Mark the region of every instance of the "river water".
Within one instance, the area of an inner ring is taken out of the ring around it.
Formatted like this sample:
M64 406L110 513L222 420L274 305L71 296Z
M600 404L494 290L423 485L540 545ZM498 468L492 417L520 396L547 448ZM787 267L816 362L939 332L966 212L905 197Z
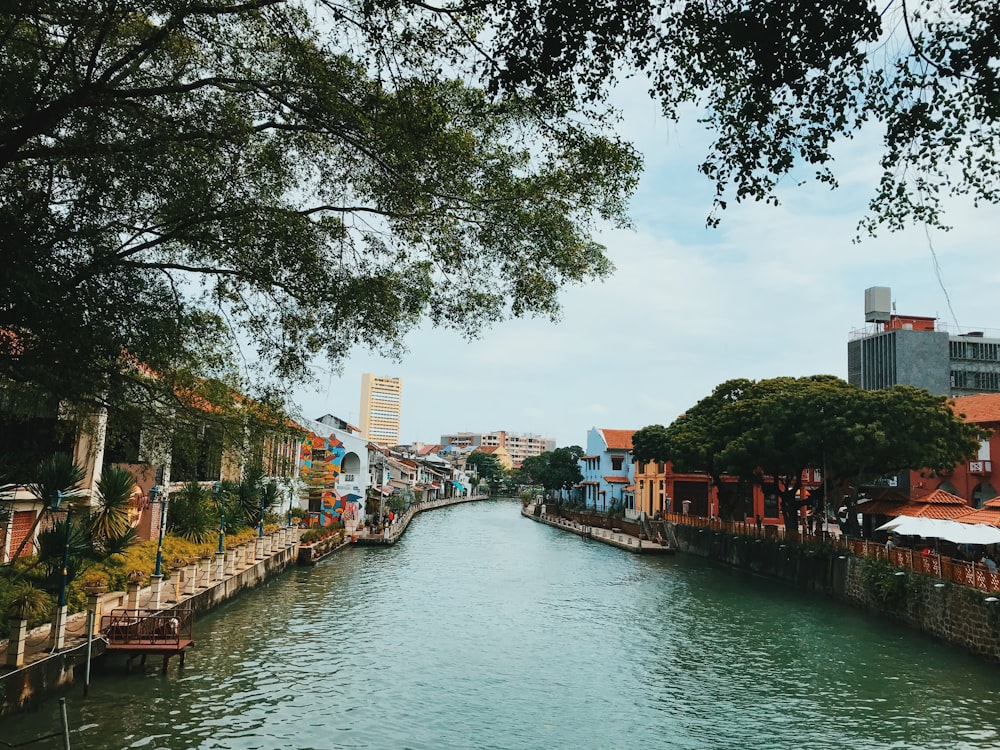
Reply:
M66 695L74 750L136 748L446 749L625 748L750 749L1000 748L1000 668L822 597L684 555L666 558L641 557L523 519L514 501L488 501L419 514L396 547L350 549L310 569L296 569L199 620L185 669L159 675L159 659L151 659L146 671L124 676L122 662L110 662L95 673L88 698L78 686ZM59 729L58 702L52 699L36 711L0 722L0 739L12 744ZM57 740L31 747L61 747Z

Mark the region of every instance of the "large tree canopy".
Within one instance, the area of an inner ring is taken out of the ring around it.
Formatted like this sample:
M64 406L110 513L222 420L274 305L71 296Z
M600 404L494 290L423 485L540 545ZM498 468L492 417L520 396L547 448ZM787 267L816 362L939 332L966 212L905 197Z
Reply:
M674 120L685 104L694 103L716 138L700 169L716 186L716 206L722 210L731 198L775 201L775 185L798 166L811 170L817 180L836 185L830 146L869 125L883 138L882 178L864 223L870 231L881 223L895 230L914 220L941 223L944 198L967 193L977 202L997 203L1000 172L996 144L1000 138L1000 6L993 0L852 0L796 3L785 0L725 0L646 3L593 0L587 3L509 2L502 5L499 39L503 63L499 83L525 83L562 101L581 89L596 100L612 75L638 69L648 74L651 94L662 103L665 115Z
M616 76L642 70L670 118L694 102L717 138L700 169L716 184L718 209L731 199L773 200L776 183L802 164L832 184L831 144L867 125L884 128L883 179L871 205L871 222L939 221L942 199L957 192L996 202L1000 57L1000 8L987 0L791 3L786 0L724 0L720 2L473 2L230 0L44 0L16 5L0 18L0 177L0 377L64 397L114 399L124 354L157 372L175 393L174 376L220 375L247 392L251 375L284 383L307 379L310 360L322 353L336 366L356 344L397 351L407 330L424 318L474 334L486 323L508 315L557 314L560 288L607 274L610 264L590 235L596 219L622 223L639 166L634 150L609 135L606 95Z
M583 120L557 117L532 95L490 96L477 76L469 10L437 11L422 6L358 3L309 5L277 0L166 0L157 3L49 0L20 6L0 18L4 51L0 84L0 377L70 399L114 399L122 377L153 370L176 392L173 375L222 377L254 395L247 377L255 372L263 382L301 382L317 353L338 365L355 344L397 350L406 331L424 317L474 335L485 323L507 315L557 314L561 287L605 275L611 267L590 233L595 220L625 223L624 207L638 174L638 159L630 147L598 133Z
M724 473L763 485L779 497L786 526L794 531L799 510L809 499L802 481L806 469L825 469L825 483L832 488L853 488L854 499L862 484L906 470L925 468L938 471L950 469L977 450L982 430L964 422L950 408L946 397L908 386L866 391L827 374L807 377L727 381L665 429L656 424L639 431L637 460L672 460L679 471L705 471L717 482Z
M583 480L579 459L584 453L580 446L559 447L552 451L525 458L520 469L520 474L524 482L531 484L539 484L547 490L569 490Z

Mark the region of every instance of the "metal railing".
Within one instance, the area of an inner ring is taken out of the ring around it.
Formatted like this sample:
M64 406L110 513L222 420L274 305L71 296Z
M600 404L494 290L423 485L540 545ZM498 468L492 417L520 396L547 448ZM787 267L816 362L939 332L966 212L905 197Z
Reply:
M101 621L101 630L108 643L108 648L128 648L138 646L180 647L182 643L193 641L194 614L192 609L159 610L155 611L143 609L114 609L111 614L102 616Z

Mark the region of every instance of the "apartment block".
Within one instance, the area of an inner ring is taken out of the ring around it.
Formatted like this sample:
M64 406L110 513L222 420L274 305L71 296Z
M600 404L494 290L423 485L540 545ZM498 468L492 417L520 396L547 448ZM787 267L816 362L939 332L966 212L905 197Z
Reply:
M533 434L523 434L500 430L484 433L462 432L441 436L440 442L444 445L452 445L462 448L503 447L509 453L514 465L519 467L525 458L554 450L556 446L555 438L548 438Z

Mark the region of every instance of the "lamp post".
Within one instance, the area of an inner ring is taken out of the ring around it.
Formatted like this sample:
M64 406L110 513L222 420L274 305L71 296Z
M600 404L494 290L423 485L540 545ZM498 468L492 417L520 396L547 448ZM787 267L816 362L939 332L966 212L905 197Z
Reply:
M217 481L212 484L213 497L218 507L220 516L218 543L217 553L224 553L225 524L224 507L221 491L221 483Z
M260 508L260 512L258 528L258 538L263 538L264 534L264 524L265 502L266 494L262 487L261 491Z
M161 576L162 560L162 551L166 517L166 494L157 484L150 488L149 492L150 502L155 503L160 495L163 495L160 512L160 520L157 552L155 566L154 576Z
M67 613L67 596L69 553L71 534L71 527L72 507L67 507L65 543L59 593L54 621L51 629L52 633L52 652L60 650L64 644ZM53 494L50 501L50 508L55 512L59 511L64 495L57 489Z

